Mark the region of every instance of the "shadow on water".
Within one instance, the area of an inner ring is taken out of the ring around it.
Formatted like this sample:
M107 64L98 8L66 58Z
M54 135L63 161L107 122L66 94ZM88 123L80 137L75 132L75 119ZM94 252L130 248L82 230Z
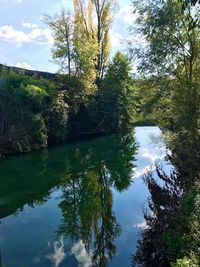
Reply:
M23 210L24 206L28 205L32 207L44 204L51 197L51 193L56 190L60 191L60 201L58 205L62 213L62 219L56 233L58 237L69 237L75 242L82 240L87 252L92 251L92 261L94 265L102 266L106 266L108 259L113 257L116 252L114 241L120 234L120 226L117 222L113 209L113 198L112 187L121 192L128 189L132 182L135 157L137 149L134 138L134 132L122 133L95 139L91 141L83 142L55 148L42 152L36 152L32 154L7 160L1 163L0 188L0 218L2 219L12 214L16 214Z

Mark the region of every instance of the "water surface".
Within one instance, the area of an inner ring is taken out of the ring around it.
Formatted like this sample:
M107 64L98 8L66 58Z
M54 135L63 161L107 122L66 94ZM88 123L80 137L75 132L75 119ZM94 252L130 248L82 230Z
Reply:
M144 224L144 219L142 208L147 204L148 190L142 179L142 175L152 168L155 161L163 161L166 149L162 143L155 143L155 137L159 137L161 133L158 127L136 127L134 132L116 134L98 138L89 141L59 146L42 152L37 152L7 159L0 162L0 266L7 267L49 267L53 266L68 267L80 267L100 266L119 267L131 265L131 255L135 252L140 231Z

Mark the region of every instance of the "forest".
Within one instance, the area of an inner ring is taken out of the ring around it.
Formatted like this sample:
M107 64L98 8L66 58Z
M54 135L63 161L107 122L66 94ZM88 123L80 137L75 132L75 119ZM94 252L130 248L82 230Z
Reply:
M124 45L124 51L118 51L113 55L111 54L110 33L117 8L116 0L74 0L73 4L74 10L73 14L63 8L60 13L52 15L44 15L43 20L52 32L54 39L54 45L52 51L52 58L59 66L59 72L55 75L45 78L35 74L30 75L22 69L17 70L4 66L0 67L0 159L16 153L30 152L34 150L42 150L56 144L91 138L95 136L120 132L131 129L136 125L158 125L163 132L162 137L170 152L167 156L174 168L169 177L163 170L161 166L156 166L156 171L164 186L158 184L150 172L142 177L150 190L149 207L151 212L144 214L148 226L143 232L138 244L138 250L132 257L132 266L154 267L158 266L185 267L196 267L200 266L200 107L200 2L195 0L131 0L132 14L138 18L129 28L130 39ZM134 43L135 38L140 38L144 40L142 45ZM133 65L137 65L137 75L133 74Z

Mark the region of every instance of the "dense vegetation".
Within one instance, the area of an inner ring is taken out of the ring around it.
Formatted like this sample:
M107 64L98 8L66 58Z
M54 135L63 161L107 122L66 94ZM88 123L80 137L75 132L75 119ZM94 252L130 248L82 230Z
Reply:
M151 173L144 177L151 194L149 201L150 214L145 214L146 223L148 227L143 231L136 255L133 258L133 266L170 266L176 267L183 266L200 266L199 246L200 242L199 215L199 204L200 194L199 189L200 159L199 155L200 141L200 81L199 77L200 69L200 33L199 29L200 21L200 7L198 1L172 0L162 1L158 0L150 1L133 1L133 6L138 15L137 23L132 28L132 34L139 34L147 43L143 46L138 47L131 45L131 54L140 61L139 69L141 73L141 78L138 82L138 98L140 102L140 112L158 125L162 127L165 141L170 151L168 158L175 168L174 172L169 176L162 170L161 166L157 166L157 175L163 182L157 182Z
M56 81L49 81L39 78L26 76L23 72L17 73L3 69L1 73L0 107L1 111L0 148L1 153L16 152L24 152L44 148L51 144L59 143L83 135L113 132L122 128L128 127L134 120L134 107L130 104L134 95L134 84L130 72L131 68L129 59L120 53L117 53L112 62L108 65L108 69L104 79L102 79L102 87L89 97L87 94L87 89L80 80L79 78L75 77L70 82L66 81L65 76L58 77Z
M53 57L60 65L62 74L57 77L54 81L49 81L35 77L29 77L22 72L16 73L2 68L0 73L1 89L0 108L1 112L0 125L0 154L11 152L23 152L47 147L50 144L58 143L83 135L106 133L115 131L129 127L133 122L135 118L135 107L133 102L135 93L135 88L131 73L131 64L130 60L127 56L117 52L113 59L109 63L109 32L115 7L115 1L108 0L104 1L88 1L88 5L82 0L74 1L74 15L73 19L69 13L62 10L61 14L45 17L45 21L53 31L55 42L53 50Z

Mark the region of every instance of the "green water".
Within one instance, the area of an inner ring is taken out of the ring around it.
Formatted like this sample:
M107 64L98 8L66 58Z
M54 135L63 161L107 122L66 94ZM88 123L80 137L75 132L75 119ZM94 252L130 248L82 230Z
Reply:
M116 134L94 139L89 141L59 146L42 152L36 152L26 155L10 158L0 162L0 261L0 266L7 267L45 267L52 266L69 267L111 266L115 267L130 266L132 253L136 250L138 235L144 219L141 206L147 202L148 191L141 177L149 168L155 160L162 160L165 150L164 146L154 145L152 136L160 136L160 130L156 127L136 127L134 132Z

